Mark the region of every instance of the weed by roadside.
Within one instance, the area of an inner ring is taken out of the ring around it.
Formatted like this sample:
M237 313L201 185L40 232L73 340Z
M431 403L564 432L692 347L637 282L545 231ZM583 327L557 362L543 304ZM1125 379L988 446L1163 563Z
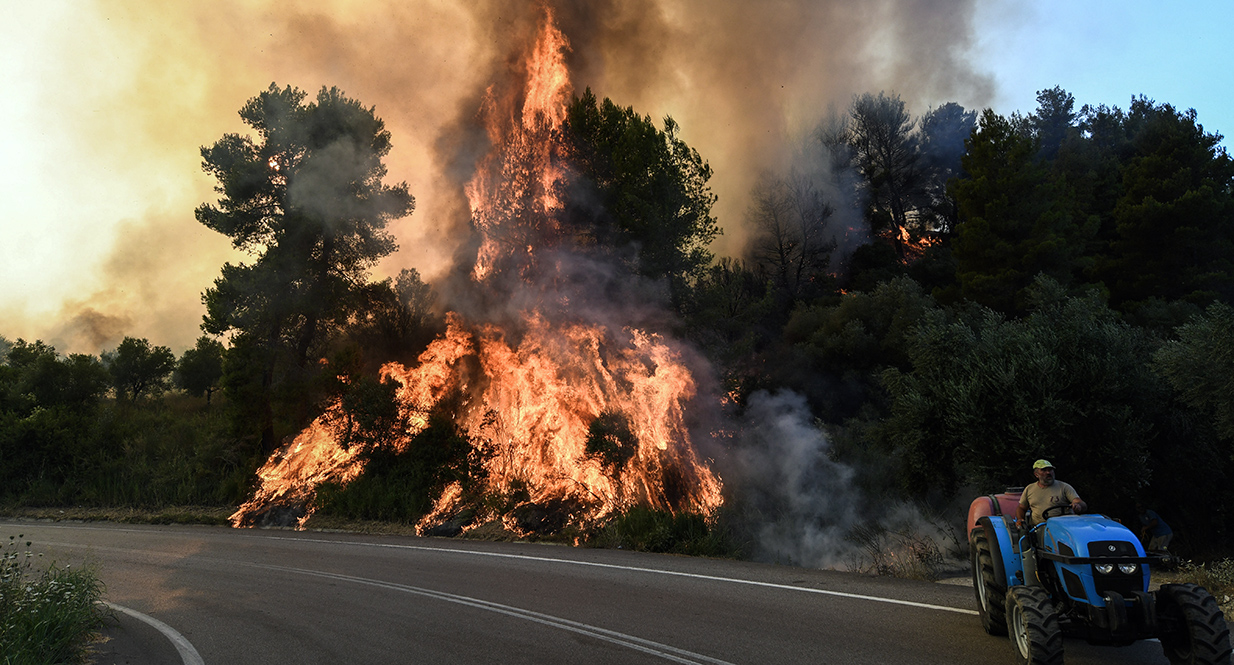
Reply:
M1164 583L1174 583L1187 582L1197 584L1207 589L1216 599L1228 621L1234 620L1234 559L1227 559L1205 563L1196 563L1184 560L1180 562L1177 570L1159 576L1155 574L1155 578Z
M102 624L103 612L99 603L104 587L92 570L51 564L44 568L35 568L36 555L30 550L31 543L20 536L11 536L0 552L0 665L43 665L49 663L79 663L85 661L89 639Z

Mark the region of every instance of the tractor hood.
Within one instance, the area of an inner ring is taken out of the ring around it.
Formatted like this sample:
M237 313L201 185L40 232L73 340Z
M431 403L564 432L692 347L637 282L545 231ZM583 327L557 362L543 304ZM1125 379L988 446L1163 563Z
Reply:
M1069 515L1051 518L1045 523L1045 549L1061 555L1072 557L1144 557L1145 553L1136 535L1121 523L1101 515Z

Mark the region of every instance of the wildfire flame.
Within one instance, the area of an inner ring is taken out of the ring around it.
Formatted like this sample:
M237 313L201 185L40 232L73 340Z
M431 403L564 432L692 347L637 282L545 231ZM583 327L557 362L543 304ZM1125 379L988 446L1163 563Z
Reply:
M510 329L497 323L470 324L455 312L447 316L447 332L429 346L412 368L394 362L382 368L383 377L399 381L398 399L409 426L389 444L401 449L428 425L428 417L449 394L466 396L454 416L459 429L488 451L484 461L489 492L508 494L516 487L526 489L529 504L544 505L554 502L571 506L571 519L586 524L633 505L713 514L721 503L721 481L697 456L686 425L686 410L697 389L693 376L670 341L638 329L612 330L603 325L579 320L553 320L535 308L524 310ZM526 279L538 269L539 252L565 243L556 214L563 208L559 193L568 171L559 132L572 91L564 57L570 46L547 8L536 39L524 57L521 101L488 88L481 111L492 147L465 188L474 224L482 239L471 276L480 285L499 276ZM344 449L333 435L328 412L277 453L260 469L261 488L231 519L235 526L252 524L256 515L274 505L303 505L300 526L310 517L308 505L318 484L328 481L345 484L363 471L356 448ZM614 460L590 453L585 446L596 422L619 423L624 449ZM449 517L463 497L459 484L449 486L420 525L421 531Z

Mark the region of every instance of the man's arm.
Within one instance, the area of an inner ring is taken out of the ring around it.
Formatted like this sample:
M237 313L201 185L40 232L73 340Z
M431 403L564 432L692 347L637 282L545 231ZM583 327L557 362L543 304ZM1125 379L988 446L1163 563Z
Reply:
M1071 503L1072 511L1075 514L1083 514L1087 509L1087 505L1078 495L1074 488L1068 484L1067 488Z

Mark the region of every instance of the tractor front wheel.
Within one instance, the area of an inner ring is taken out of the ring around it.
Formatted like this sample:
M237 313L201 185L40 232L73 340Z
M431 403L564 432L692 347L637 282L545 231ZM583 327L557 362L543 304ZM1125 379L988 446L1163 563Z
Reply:
M1165 654L1172 665L1229 665L1231 656L1230 636L1227 624L1216 601L1206 589L1193 583L1163 585L1157 593L1156 605L1159 615L1159 623L1163 630L1160 639Z
M1048 593L1043 588L1018 585L1011 588L1006 595L1006 613L1007 627L1017 662L1022 665L1063 665L1063 638L1054 605Z
M996 580L993 557L989 543L984 532L978 530L973 536L970 549L974 591L983 628L989 635L1006 635L1007 626L1004 611L1004 596L1003 585Z

